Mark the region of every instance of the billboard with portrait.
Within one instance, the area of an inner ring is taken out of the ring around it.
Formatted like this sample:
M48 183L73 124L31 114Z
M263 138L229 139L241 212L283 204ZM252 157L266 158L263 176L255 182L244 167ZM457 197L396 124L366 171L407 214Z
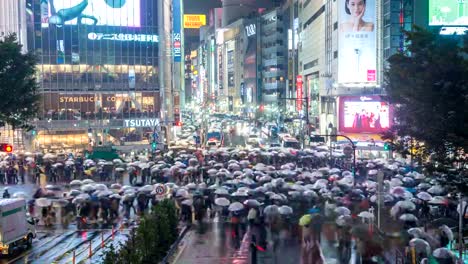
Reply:
M377 68L376 32L376 4L375 0L340 0L338 5L339 19L338 70L338 83L342 84L351 83L365 83L372 84L377 82Z
M347 133L380 133L389 129L392 124L392 109L388 102L383 101L379 96L345 96L339 98L339 131Z
M97 26L112 26L135 27L141 27L140 8L140 0L54 0L41 0L41 22L44 27L48 27L48 24L61 25L74 25L81 24Z
M434 26L442 25L451 26L464 26L468 25L468 1L458 0L429 0L429 25Z

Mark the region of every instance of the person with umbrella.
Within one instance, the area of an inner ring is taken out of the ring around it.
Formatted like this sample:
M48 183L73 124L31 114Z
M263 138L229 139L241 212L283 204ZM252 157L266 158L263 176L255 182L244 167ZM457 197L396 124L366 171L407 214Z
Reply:
M6 189L5 187L3 194L3 198L10 198L11 197L9 192L7 187Z
M138 214L141 216L143 216L148 206L149 201L145 193L144 192L140 192L137 196L137 200Z

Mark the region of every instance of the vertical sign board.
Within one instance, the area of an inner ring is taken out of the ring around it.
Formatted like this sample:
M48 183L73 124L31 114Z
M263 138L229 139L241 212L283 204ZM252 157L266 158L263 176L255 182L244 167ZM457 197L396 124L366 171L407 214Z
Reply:
M296 109L297 111L301 111L302 109L302 102L303 86L303 82L302 75L297 75L296 78Z
M182 42L181 35L181 0L173 0L173 54L174 62L181 62L181 47L182 49L181 40Z
M340 0L338 3L339 34L338 53L339 62L338 65L338 83L342 84L353 83L369 84L371 85L376 84L377 78L376 74L377 62L376 35L376 18L377 14L376 9L376 0L356 1Z

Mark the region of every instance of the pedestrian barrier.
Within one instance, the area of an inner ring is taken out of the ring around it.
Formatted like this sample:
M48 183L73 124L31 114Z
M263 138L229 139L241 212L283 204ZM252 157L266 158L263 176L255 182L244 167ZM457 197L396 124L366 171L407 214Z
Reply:
M89 253L88 257L91 258L92 256L92 241L89 241Z
M161 264L167 264L171 263L169 260L169 259L176 251L180 242L186 234L190 228L190 226L185 226L181 233L177 239L171 246L169 250L166 255L160 263Z
M76 253L74 249L73 253L72 264L75 264L76 260Z

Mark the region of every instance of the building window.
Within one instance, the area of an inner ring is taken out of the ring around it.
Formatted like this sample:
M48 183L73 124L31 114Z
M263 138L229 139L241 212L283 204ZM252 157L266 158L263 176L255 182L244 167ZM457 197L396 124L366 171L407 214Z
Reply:
M333 28L333 30L337 30L338 28L338 22L335 22Z
M338 58L338 51L334 51L333 55L334 59Z

